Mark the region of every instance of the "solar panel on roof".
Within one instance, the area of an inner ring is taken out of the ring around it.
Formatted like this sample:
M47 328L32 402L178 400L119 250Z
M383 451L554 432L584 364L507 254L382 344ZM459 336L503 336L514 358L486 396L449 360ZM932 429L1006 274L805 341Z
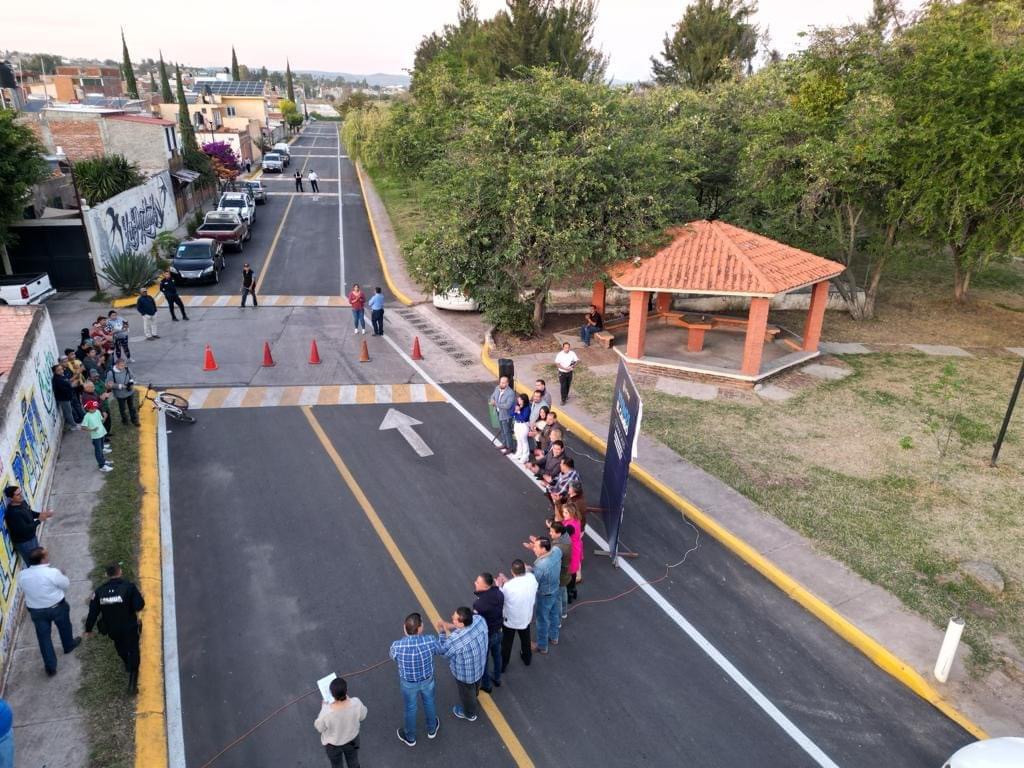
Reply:
M264 83L261 81L209 81L201 84L202 88L209 89L210 93L222 95L253 96L261 96L264 92Z

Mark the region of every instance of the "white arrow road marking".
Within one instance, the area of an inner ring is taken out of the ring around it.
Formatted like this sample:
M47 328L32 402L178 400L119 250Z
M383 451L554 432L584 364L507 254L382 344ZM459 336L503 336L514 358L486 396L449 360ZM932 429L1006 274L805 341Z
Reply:
M412 427L423 424L420 421L393 408L389 408L378 430L397 429L417 454L421 457L432 456L433 452L418 433Z

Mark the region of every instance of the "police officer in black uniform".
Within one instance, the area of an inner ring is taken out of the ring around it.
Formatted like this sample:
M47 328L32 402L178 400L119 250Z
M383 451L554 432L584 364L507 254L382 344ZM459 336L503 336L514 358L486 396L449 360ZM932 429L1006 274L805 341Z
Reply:
M143 597L135 584L123 578L120 564L113 564L106 567L107 581L94 592L91 598L85 628L85 636L90 637L98 619L97 631L112 638L117 653L123 661L129 676L128 690L136 694L140 656L139 642L141 627L137 614L145 605Z

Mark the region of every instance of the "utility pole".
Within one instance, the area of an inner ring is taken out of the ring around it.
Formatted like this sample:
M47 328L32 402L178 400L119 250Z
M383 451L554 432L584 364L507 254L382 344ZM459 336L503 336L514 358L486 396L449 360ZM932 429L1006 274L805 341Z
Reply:
M1022 361L1021 367L1012 393L1007 408L1000 430L995 443L990 465L992 467L996 466L999 454L1021 389L1024 382L1024 361Z

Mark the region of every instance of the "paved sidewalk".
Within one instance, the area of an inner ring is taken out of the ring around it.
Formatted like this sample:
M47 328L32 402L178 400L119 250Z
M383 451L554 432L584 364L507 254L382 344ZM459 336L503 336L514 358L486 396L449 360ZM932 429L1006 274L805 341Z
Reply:
M63 655L55 628L53 634L58 660L58 674L50 679L45 673L31 620L22 608L4 691L14 713L17 768L85 768L88 760L87 731L75 697L82 677L78 652ZM71 587L67 594L75 635L81 635L87 611L87 602L93 588L88 576L93 564L89 548L89 526L106 476L98 471L87 434L79 431L65 434L62 440L46 507L56 514L41 527L41 543L49 550L51 563L71 579Z

